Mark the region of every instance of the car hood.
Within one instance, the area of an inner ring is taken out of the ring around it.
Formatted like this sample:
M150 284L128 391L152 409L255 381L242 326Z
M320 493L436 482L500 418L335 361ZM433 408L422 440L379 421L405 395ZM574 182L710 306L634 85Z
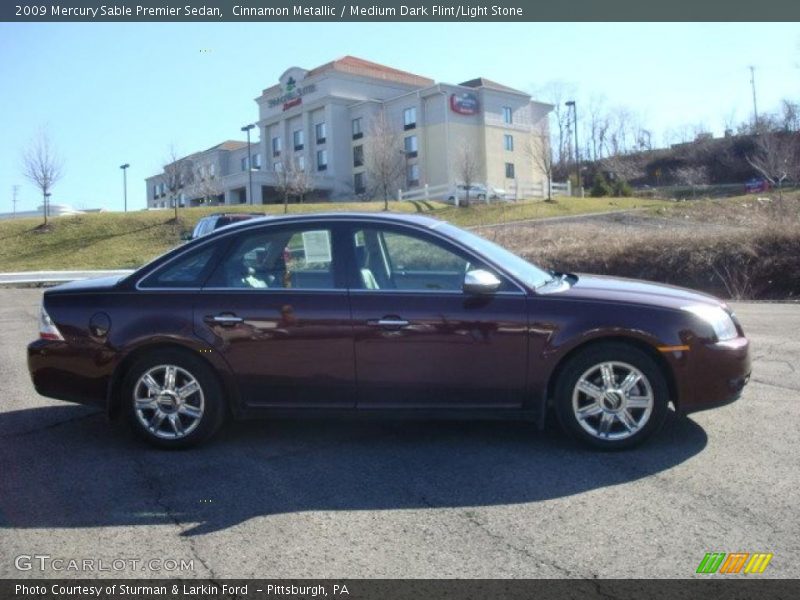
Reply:
M714 296L675 286L655 283L633 279L585 274L578 274L576 282L567 289L563 289L559 294L569 297L627 303L633 303L675 309L680 309L685 306L698 304L725 307L725 303Z
M78 280L72 281L55 286L45 291L45 294L76 293L99 291L114 288L126 275L113 275L102 277Z

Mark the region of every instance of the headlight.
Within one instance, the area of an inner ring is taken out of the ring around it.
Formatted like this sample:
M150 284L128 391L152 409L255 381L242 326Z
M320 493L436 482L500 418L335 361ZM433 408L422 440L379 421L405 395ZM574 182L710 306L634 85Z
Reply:
M738 334L734 321L726 311L720 307L705 305L684 306L683 309L693 314L711 326L719 342L736 338Z

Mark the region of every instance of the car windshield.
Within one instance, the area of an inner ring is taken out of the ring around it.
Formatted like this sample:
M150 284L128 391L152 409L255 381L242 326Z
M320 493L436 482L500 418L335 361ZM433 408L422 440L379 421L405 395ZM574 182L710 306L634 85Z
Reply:
M555 280L552 274L530 263L506 249L484 238L446 223L436 227L442 232L466 245L502 267L510 274L530 287L535 289Z

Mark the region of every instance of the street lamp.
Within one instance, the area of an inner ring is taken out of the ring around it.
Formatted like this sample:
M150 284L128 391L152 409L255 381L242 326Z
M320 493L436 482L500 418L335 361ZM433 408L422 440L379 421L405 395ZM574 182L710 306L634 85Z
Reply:
M127 212L127 179L126 174L128 169L130 165L126 163L118 167L123 170L123 187L124 207L124 211Z
M240 131L246 132L247 136L247 143L248 153L246 163L248 171L248 183L249 189L248 193L249 197L249 202L252 206L253 202L252 179L252 170L251 159L252 161L250 132L255 126L254 124L249 124L242 127Z
M580 191L582 186L581 177L581 168L579 154L577 119L577 112L576 101L572 100L566 102L565 105L572 108L575 143L575 158L577 174L576 175L577 186Z

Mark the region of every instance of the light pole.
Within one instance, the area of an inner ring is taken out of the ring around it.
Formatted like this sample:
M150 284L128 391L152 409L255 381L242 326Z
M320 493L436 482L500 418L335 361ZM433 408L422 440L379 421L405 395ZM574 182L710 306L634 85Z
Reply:
M575 149L576 175L576 179L578 190L580 190L582 186L581 177L581 167L579 155L577 120L577 112L576 101L572 100L566 102L565 105L572 108L573 116L573 123L575 142Z
M252 179L252 170L251 159L252 161L250 132L255 126L254 124L249 124L242 127L240 131L246 132L247 136L247 143L248 153L246 163L248 171L248 190L249 202L252 206L253 202Z
M119 167L123 172L123 186L124 208L124 212L127 212L127 179L126 175L128 167L130 166L127 162Z

